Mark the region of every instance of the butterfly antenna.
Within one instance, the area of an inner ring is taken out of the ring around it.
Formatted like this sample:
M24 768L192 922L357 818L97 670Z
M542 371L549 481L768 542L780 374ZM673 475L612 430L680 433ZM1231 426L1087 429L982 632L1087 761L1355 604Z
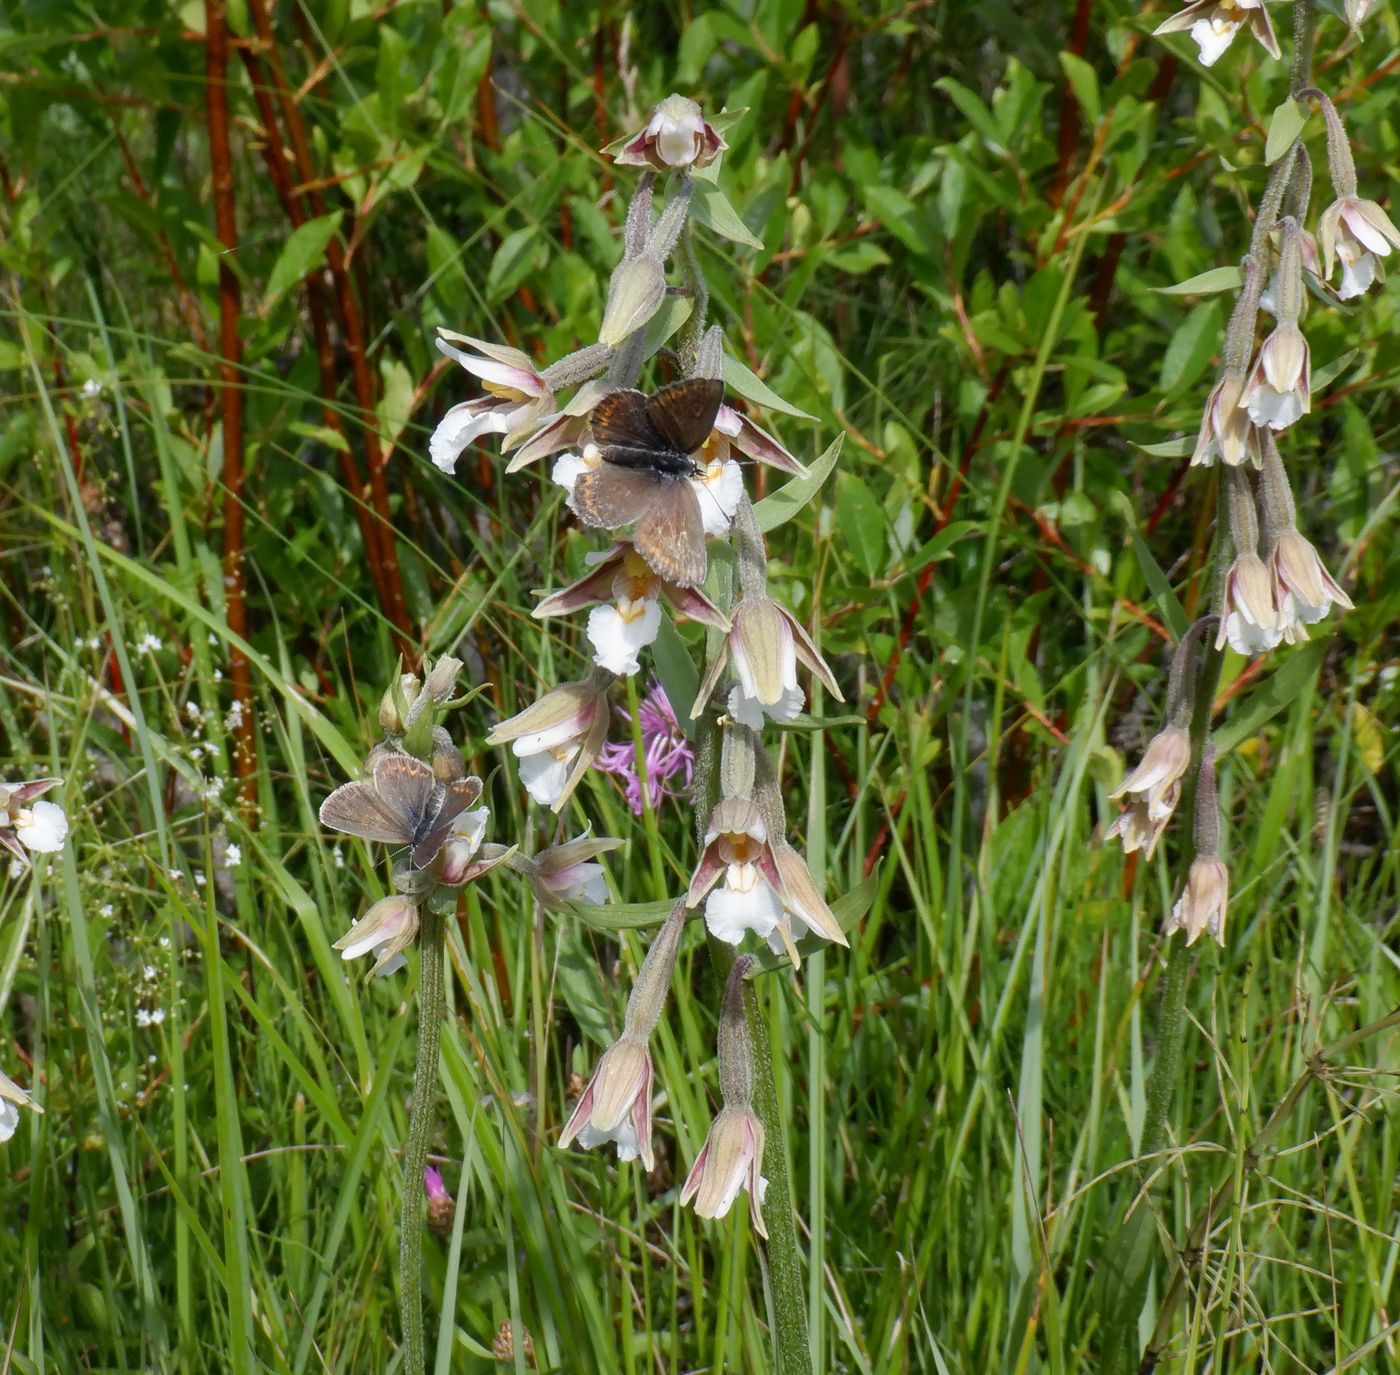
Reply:
M722 520L726 520L727 524L732 525L733 521L733 515L726 516L725 510L707 484L703 480L706 469L697 464L696 471L692 476L699 486L701 499L711 501ZM725 461L740 462L736 458ZM747 459L742 461L752 462L753 460Z

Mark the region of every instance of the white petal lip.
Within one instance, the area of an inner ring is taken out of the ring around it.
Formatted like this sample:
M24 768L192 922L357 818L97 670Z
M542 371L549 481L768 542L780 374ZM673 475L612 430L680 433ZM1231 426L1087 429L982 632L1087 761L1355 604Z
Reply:
M505 433L511 428L511 419L514 409L480 409L483 403L479 400L459 404L448 411L435 429L429 443L430 457L435 466L447 473L452 473L462 452L480 435L491 433Z
M1277 430L1285 429L1296 422L1306 409L1302 395L1296 390L1277 391L1266 385L1257 388L1250 397L1248 404L1249 415L1255 424Z
M1210 67L1221 57L1228 48L1240 26L1239 22L1222 22L1209 18L1201 18L1191 25L1191 36L1198 46L1200 60L1203 66Z
M577 751L576 747L563 759L557 759L550 752L539 752L521 756L519 763L520 779L533 801L542 806L552 806L562 796L569 772L570 763Z
M586 1149L612 1142L616 1144L618 1159L625 1162L637 1158L640 1152L636 1129L629 1111L612 1130L605 1132L593 1127L591 1123L585 1125L580 1129L576 1138L579 1145Z
M387 977L398 972L407 966L407 960L403 952L396 953L386 959L382 957L387 947L376 947L375 953L378 961L372 973L375 979Z
M1345 256L1339 254L1342 265L1342 278L1337 290L1339 299L1346 300L1365 294L1375 279L1375 257L1369 253L1363 253L1352 262L1348 262Z
M781 903L766 881L759 881L746 894L722 887L713 890L706 901L705 916L707 927L716 938L737 946L748 930L765 939L776 927L782 915Z
M1248 656L1266 652L1276 647L1281 639L1281 632L1263 627L1243 616L1240 612L1234 611L1227 616L1225 624L1225 635L1232 648L1241 655Z
M595 651L594 661L600 666L622 676L631 676L640 670L639 651L654 642L659 633L661 618L659 602L649 599L642 614L629 619L622 616L614 605L597 606L590 612L587 625L587 636Z
M8 1141L14 1134L18 1126L19 1116L17 1108L8 1100L0 1099L0 1142Z
M762 703L757 697L746 694L740 685L735 685L730 691L727 701L727 712L740 724L756 730L761 728L766 720L785 722L795 719L805 704L805 693L801 687L786 688L777 703L770 705Z
M51 802L42 800L34 802L30 808L30 825L17 828L17 837L23 845L32 851L50 853L60 850L69 831L68 821L61 807Z

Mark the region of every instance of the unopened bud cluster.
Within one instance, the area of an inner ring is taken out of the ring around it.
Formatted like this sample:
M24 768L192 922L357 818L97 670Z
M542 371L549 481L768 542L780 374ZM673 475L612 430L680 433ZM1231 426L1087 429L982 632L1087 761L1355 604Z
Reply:
M319 816L327 828L400 847L392 872L393 892L373 903L356 923L333 944L346 961L373 954L372 977L393 973L405 965L405 952L418 940L423 904L433 902L444 908L455 903L456 890L511 857L513 850L484 842L490 809L473 805L481 798L482 780L468 773L464 756L440 720L451 707L461 662L444 656L425 677L398 673L382 695L376 718L384 737L366 756L360 779L341 785L323 802Z
M1350 610L1353 602L1298 526L1296 503L1279 440L1313 410L1311 350L1301 324L1307 297L1349 299L1363 294L1377 278L1378 262L1400 246L1400 234L1380 206L1359 196L1351 149L1340 116L1325 93L1304 86L1305 63L1295 66L1293 100L1316 102L1324 115L1328 164L1334 197L1318 218L1315 235L1307 229L1313 182L1312 160L1299 138L1275 161L1255 219L1249 252L1241 263L1241 284L1223 341L1221 371L1205 402L1191 466L1221 465L1219 503L1227 539L1217 580L1218 612L1193 626L1177 647L1169 680L1166 724L1111 798L1126 802L1108 834L1151 857L1194 769L1193 857L1182 893L1168 920L1168 931L1185 930L1190 944L1206 931L1222 942L1229 878L1220 849L1213 752L1209 744L1210 702L1196 702L1195 643L1207 628L1214 628L1214 648L1253 657L1299 641L1335 607ZM1160 24L1157 33L1190 30L1206 66L1218 59L1239 30L1247 26L1271 58L1281 56L1271 23L1261 0L1200 0ZM1369 5L1348 5L1345 16L1355 29ZM1335 287L1329 284L1338 265L1342 269Z
M756 732L767 722L791 722L806 706L802 668L839 701L840 688L807 628L769 593L763 536L743 484L741 456L800 478L807 471L785 446L726 398L723 330L706 324L708 293L690 237L697 171L721 157L732 116L709 119L694 101L673 95L659 104L643 128L606 149L619 166L643 168L624 220L621 256L606 290L597 341L541 368L519 351L443 331L438 347L484 383L486 394L450 409L431 440L433 462L449 472L468 445L486 434L500 434L509 472L553 455L552 477L582 526L614 532L610 543L586 555L584 576L541 599L531 613L540 620L583 613L592 667L575 681L554 686L491 732L487 743L510 746L524 787L535 804L561 812L591 767L617 778L639 816L687 790L696 775L695 740L722 738L718 796L692 797L703 847L691 883L645 954L629 1003L622 1036L605 1052L562 1132L561 1144L615 1144L619 1158L652 1167L650 1034L662 1014L686 920L699 907L714 938L738 946L750 932L798 965L803 936L845 945L846 938L801 855L788 843L778 779ZM746 1185L759 1232L763 1130L736 1077L749 1052L740 983L750 965L741 956L725 1000L720 1053L725 1105L682 1193L704 1217L720 1216ZM706 627L716 648L694 703L670 701L654 683L618 742L609 742L615 687L639 672L668 615ZM622 841L585 835L531 857L513 856L543 907L607 900L606 880L594 859ZM730 540L738 579L737 602L709 563L706 540ZM663 349L656 317L682 303L672 345ZM664 362L675 382L658 369L651 392L637 390L644 368ZM713 179L702 189L711 202L722 193Z

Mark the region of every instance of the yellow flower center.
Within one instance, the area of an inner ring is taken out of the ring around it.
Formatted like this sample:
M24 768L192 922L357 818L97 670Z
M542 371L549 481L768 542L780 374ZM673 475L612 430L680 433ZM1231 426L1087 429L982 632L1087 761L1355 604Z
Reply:
M660 592L660 580L639 554L633 550L625 554L612 583L612 589L618 612L622 619L629 622L645 614L648 602L656 599Z
M483 386L488 393L502 401L523 402L530 399L525 392L518 388L502 383L484 381Z

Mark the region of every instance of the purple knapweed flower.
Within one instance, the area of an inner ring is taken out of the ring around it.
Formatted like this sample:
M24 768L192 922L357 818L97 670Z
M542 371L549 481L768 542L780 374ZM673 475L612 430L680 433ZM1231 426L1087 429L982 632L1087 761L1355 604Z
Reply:
M690 786L693 776L694 758L692 748L682 732L671 704L659 682L653 680L651 688L639 705L639 725L645 761L647 800L652 808L657 807L663 796L680 796ZM593 767L624 780L626 797L633 812L639 816L643 813L642 780L636 755L636 743L630 738L624 741L604 744ZM668 782L679 775L683 779L678 786L668 786ZM624 711L622 715L630 722L630 716Z

